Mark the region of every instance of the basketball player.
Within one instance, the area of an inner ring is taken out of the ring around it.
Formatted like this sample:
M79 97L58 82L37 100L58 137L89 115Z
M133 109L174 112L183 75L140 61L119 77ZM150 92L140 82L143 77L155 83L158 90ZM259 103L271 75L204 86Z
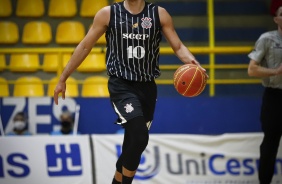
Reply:
M263 140L260 146L260 151L259 178L260 184L270 184L273 176L276 158L282 133L282 118L281 114L282 110L282 0L274 0L272 3L272 13L274 17L274 21L278 26L278 30L267 32L261 35L257 41L254 50L249 55L250 61L248 69L249 76L262 77L262 84L265 88L262 101L261 114L260 118L261 122L262 130L264 134Z
M107 49L106 58L107 72L109 76L108 86L113 107L118 116L117 124L122 125L125 129L122 153L116 164L116 172L112 184L131 184L140 160L141 155L148 143L149 138L148 131L152 122L157 96L157 88L154 79L160 76L159 61L159 45L163 34L180 60L185 63L190 63L200 65L192 54L181 42L174 29L171 17L165 9L143 0L126 0L103 8L94 17L93 24L86 36L78 45L63 72L54 92L54 98L56 105L58 102L58 94L62 91L62 97L65 97L66 84L65 82L70 75L81 63L89 53L93 46L101 35L106 31Z

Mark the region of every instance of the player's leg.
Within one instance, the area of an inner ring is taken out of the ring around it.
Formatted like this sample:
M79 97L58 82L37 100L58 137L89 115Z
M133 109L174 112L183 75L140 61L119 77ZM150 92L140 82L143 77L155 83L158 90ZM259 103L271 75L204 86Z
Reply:
M124 156L123 157L123 152L122 152L118 159L116 163L116 170L114 178L112 184L121 184L122 178L122 164ZM122 150L126 150L129 144L129 137L127 132L125 129L124 134L124 138L122 146Z
M279 146L280 140L282 133L282 119L280 113L282 102L282 91L276 89L266 88L263 97L261 112L261 117L262 129L264 133L263 141L260 146L260 153L259 174L258 172L260 184L270 184L274 173L275 163Z
M137 94L141 107L143 116L135 118L130 120L124 125L126 130L130 133L130 139L132 143L132 136L136 143L131 144L132 148L131 147L125 152L123 172L123 182L127 183L131 183L133 178L127 176L134 176L137 168L139 164L142 153L145 149L147 145L149 138L149 129L151 125L153 119L155 108L157 95L157 91L156 84L153 82L149 83L138 83L133 87L137 90ZM130 153L130 151L136 151L136 145L140 146L136 153ZM132 163L132 166L128 165ZM127 180L127 182L124 181Z
M147 145L148 144L149 136L148 130L143 116L139 116L130 120L126 123L124 125L125 129L128 133L129 139L130 139L130 143L129 144L125 150L123 150L123 156L122 181L123 184L128 184L132 183L133 178L135 174L139 164L141 156Z
M148 130L145 121L143 117L137 117L130 120L124 125L125 129L125 134L122 152L116 164L117 170L112 184L118 184L122 182L124 184L130 184L132 181L138 167L142 153L146 147L148 143L148 137L149 139Z
M116 170L115 175L113 179L112 184L122 184L122 174L117 171Z
M154 82L141 83L137 83L128 81L114 77L110 77L108 84L109 88L110 96L114 109L119 118L116 124L121 124L125 126L126 135L129 137L124 139L129 142L129 146L125 146L123 145L122 155L117 162L117 173L116 171L117 180L120 175L120 162L122 162L122 174L123 172L122 181L123 184L131 183L135 174L137 168L139 164L142 153L146 147L148 142L148 130L145 121L151 121L153 116L157 93L156 86ZM149 106L150 112L148 116L146 111L144 115L144 109L148 108ZM144 108L144 101L146 105L146 108Z
M281 130L280 132L276 131L264 131L264 137L262 142L260 146L260 155L259 172L259 176L260 184L270 184L274 173L275 164L278 150L280 140L281 136Z

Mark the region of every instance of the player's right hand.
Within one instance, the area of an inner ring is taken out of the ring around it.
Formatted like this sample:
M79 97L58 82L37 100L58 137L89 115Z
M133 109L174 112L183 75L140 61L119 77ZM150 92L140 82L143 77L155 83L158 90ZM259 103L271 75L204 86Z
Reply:
M58 105L58 99L59 93L62 93L62 99L65 99L66 83L64 82L59 81L57 85L56 86L55 90L54 91L54 100L56 105Z
M194 60L192 60L191 63L199 66L202 71L204 71L204 73L206 76L206 78L209 78L209 76L206 72L206 69L203 68L198 61Z

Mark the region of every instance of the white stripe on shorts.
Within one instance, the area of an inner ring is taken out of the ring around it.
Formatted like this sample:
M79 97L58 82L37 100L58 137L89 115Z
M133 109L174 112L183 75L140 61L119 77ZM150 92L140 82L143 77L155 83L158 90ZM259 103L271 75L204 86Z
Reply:
M116 123L120 125L126 123L127 121L120 113L114 103L113 102L114 109L115 111L118 115L121 121L122 122L118 122Z
M148 121L146 124L149 131L152 124L152 121Z

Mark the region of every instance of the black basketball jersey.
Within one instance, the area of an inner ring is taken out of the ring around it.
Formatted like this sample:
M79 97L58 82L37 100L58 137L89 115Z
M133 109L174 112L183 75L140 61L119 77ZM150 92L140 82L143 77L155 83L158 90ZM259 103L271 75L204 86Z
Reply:
M132 81L138 81L142 82L151 81L160 76L159 61L159 44L162 38L160 21L157 6L151 3L146 2L144 9L140 14L133 15L124 8L123 1L119 3L114 3L111 7L111 12L109 25L106 32L107 46L107 69L108 75Z

